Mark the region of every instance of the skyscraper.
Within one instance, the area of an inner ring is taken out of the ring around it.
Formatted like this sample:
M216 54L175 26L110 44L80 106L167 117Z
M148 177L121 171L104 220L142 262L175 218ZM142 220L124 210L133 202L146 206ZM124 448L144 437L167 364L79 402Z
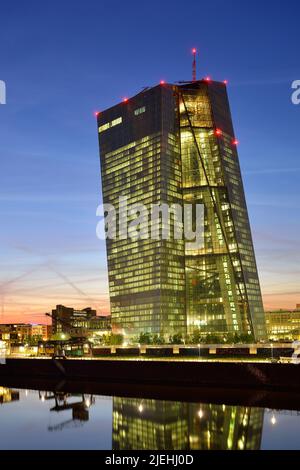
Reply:
M107 240L107 251L111 308L113 328L134 335L144 332L166 336L177 333L191 333L197 328L204 334L226 335L235 333L252 334L257 340L266 336L265 323L259 282L244 192L231 116L225 83L202 80L175 85L162 83L98 114L98 123L103 195L104 203L113 205L119 214L120 196L126 197L127 204L142 203L150 210L156 204L202 204L204 208L204 244L193 249L186 241L175 236L176 219L171 217L170 238L153 237L133 239L120 236ZM195 210L192 214L193 227L196 222ZM122 214L117 220L119 228L122 223ZM160 221L159 232L164 228ZM135 219L131 213L129 220Z

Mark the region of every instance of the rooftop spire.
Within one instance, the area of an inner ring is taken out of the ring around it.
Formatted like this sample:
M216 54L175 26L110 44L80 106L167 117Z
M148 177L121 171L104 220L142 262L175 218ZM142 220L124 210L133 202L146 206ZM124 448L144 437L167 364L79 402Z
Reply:
M196 55L197 51L196 48L193 48L192 51L193 57L192 74L192 81L195 82L197 80L196 75Z

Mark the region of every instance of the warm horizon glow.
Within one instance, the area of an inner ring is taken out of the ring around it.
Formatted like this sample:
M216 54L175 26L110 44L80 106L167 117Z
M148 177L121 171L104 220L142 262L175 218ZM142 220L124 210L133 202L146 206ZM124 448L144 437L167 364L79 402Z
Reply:
M53 282L53 288L47 288L47 294L42 286L41 293L35 296L31 291L33 290L28 286L28 282L16 282L14 291L5 297L2 303L2 310L0 313L0 323L39 323L48 324L52 322L45 314L53 309L59 304L75 308L82 309L86 307L91 307L97 310L97 315L109 315L110 313L108 290L104 291L106 283L102 283L100 278L86 282L84 280L67 283L62 283L60 287ZM265 311L281 309L294 310L300 302L300 295L297 293L266 293L263 297ZM27 287L24 291L25 284ZM85 286L83 291L82 286ZM34 289L37 290L35 285Z

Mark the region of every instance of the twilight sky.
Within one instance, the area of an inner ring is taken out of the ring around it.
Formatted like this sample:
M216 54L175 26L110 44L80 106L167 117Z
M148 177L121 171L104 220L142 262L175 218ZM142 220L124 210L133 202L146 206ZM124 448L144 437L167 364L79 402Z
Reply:
M229 92L236 134L240 141L239 151L264 300L265 308L293 307L300 302L300 183L299 139L300 107L291 103L291 83L300 78L299 45L300 3L296 0L267 2L227 0L177 2L173 0L151 1L54 0L50 2L13 0L0 5L0 79L7 83L7 105L0 105L0 162L0 322L12 321L45 322L44 313L59 303L79 307L92 306L102 313L109 312L105 244L96 238L96 208L101 199L97 130L93 113L114 104L124 97L136 94L145 86L151 86L164 79L169 82L191 78L191 47L195 46L202 52L198 71L199 78L208 75L217 80L229 79Z

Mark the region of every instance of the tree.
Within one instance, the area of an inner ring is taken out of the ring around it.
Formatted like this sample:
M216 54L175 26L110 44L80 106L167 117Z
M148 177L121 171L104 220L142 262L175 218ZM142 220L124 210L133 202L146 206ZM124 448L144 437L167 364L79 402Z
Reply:
M240 337L240 342L243 343L247 344L255 342L255 338L254 338L253 334L250 334L250 335L246 333L247 334L241 334Z
M251 343L255 341L254 337L251 333L250 335L246 333L238 334L236 331L234 334L229 332L226 338L226 343L231 344L247 344Z
M153 341L152 338L151 334L147 332L143 332L145 333L141 333L139 337L139 341L137 341L141 344L145 344L144 345L148 344L152 344Z
M183 344L183 337L181 333L176 333L178 334L174 334L174 335L169 337L169 340L170 344Z
M25 336L23 342L24 344L28 344L30 346L38 346L39 343L43 341L43 339L41 335L33 335L31 336Z
M156 345L161 345L165 343L164 339L158 335L156 334L155 334L152 339L152 343Z
M123 343L123 335L121 334L111 334L110 340L110 344L113 345L122 345Z
M192 334L189 339L190 339L191 344L199 344L201 342L201 338L200 329L198 328L193 330Z
M209 334L205 337L204 342L207 344L216 344L220 343L220 337L217 335L211 334Z
M112 334L103 335L102 338L102 343L105 345L122 345L123 341L123 335L119 334L114 334L110 333Z

